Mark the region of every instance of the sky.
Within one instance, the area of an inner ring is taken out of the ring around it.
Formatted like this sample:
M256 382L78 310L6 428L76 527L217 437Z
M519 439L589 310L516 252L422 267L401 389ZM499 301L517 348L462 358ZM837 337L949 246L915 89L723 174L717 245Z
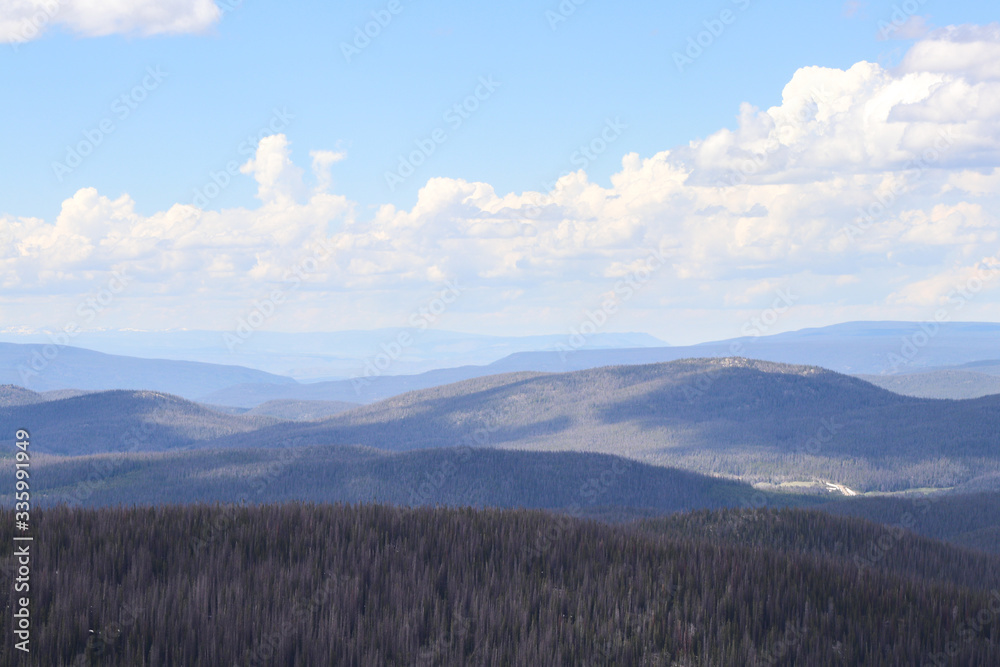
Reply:
M256 331L332 331L415 325L500 336L644 331L676 345L858 320L999 321L1000 13L994 1L816 2L733 0L699 3L580 0L492 3L386 1L349 3L182 0L0 0L0 330L207 329L244 336Z

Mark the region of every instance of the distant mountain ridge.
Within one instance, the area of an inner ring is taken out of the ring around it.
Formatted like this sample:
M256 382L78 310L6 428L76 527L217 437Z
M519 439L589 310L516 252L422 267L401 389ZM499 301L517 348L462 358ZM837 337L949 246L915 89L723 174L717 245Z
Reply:
M470 365L485 365L518 351L550 349L566 340L567 334L512 336L473 334L445 330L394 327L374 330L300 333L257 331L251 337L233 343L231 333L228 344L224 332L191 330L158 332L136 331L107 331L83 332L74 337L74 346L110 354L241 366L307 381L353 377L364 372L365 367L378 361L380 371L389 369L392 374L416 374L437 368ZM603 348L664 346L665 342L649 334L600 332L586 338L585 348ZM15 343L48 343L49 339L45 334L0 333L0 340ZM387 351L391 352L391 369L378 358Z
M174 394L209 404L246 408L277 400L370 403L407 392L489 375L513 372L565 372L616 365L638 365L690 358L741 356L784 363L816 365L840 372L869 376L873 381L904 393L932 397L964 398L995 393L995 381L983 375L1000 376L1000 323L943 323L927 335L927 324L899 322L855 322L766 336L748 337L691 346L640 347L654 340L621 333L605 341L608 349L569 349L516 352L486 365L455 365L415 374L398 374L407 367L392 361L385 371L373 364L358 368L348 379L300 383L289 377L235 366L165 359L146 359L108 355L80 348L0 343L0 383L15 384L39 391L66 390L148 389ZM446 365L452 365L464 358L461 346L450 347L444 331L440 343L441 350L453 349ZM937 372L945 375L901 380L878 379L874 376L894 377L917 372ZM557 337L526 337L548 346ZM596 336L587 345L600 345ZM957 372L978 374L958 377ZM319 346L322 336L310 344Z
M251 407L261 402L279 399L314 400L333 400L368 403L410 391L490 375L519 372L568 372L608 366L651 364L694 358L740 356L783 363L813 365L848 374L891 375L931 370L947 370L953 366L969 364L967 371L1000 373L1000 366L977 366L983 359L1000 359L1000 323L946 323L938 325L933 336L927 336L927 324L902 322L853 322L832 326L757 337L746 337L687 346L551 350L517 352L487 365L469 365L438 369L414 375L385 375L378 373L347 380L277 386L258 384L229 387L199 398L207 403ZM981 377L974 387L957 387L956 394L936 397L962 398L992 394L992 381Z
M173 397L173 411L158 422L158 435L141 449L153 451L184 447L224 449L309 445L354 445L401 451L466 445L515 449L600 452L705 474L722 475L774 486L823 480L859 491L895 491L923 487L1000 488L1000 396L958 401L920 399L898 395L853 377L818 368L736 358L709 358L639 366L608 367L560 374L518 373L482 377L404 394L350 410L321 421L289 423L257 417L227 415ZM0 428L39 424L39 447L67 455L116 450L108 435L149 419L150 405L131 393L87 394L61 401L0 409ZM93 415L101 415L100 429L94 431ZM78 450L68 449L60 442L76 442Z
M86 390L130 389L159 391L192 398L233 385L248 383L264 383L277 386L296 383L293 379L237 366L227 366L188 361L145 359L106 354L72 346L38 345L0 343L0 384L14 384L37 391L69 389Z

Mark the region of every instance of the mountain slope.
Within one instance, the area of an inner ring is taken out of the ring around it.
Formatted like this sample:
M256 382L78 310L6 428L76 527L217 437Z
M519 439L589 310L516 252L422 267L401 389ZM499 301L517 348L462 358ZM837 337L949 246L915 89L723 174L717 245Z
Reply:
M178 397L150 391L107 391L87 394L63 399L0 407L0 432L11 433L20 428L26 428L31 435L33 452L75 456L97 452L152 451L186 447L198 442L236 433L245 433L280 422L271 417L224 415Z
M294 444L353 444L398 450L450 446L471 439L478 444L525 449L599 451L704 473L732 475L752 482L775 483L823 478L864 491L984 484L995 489L1000 468L1000 396L964 401L939 401L899 396L855 378L816 368L725 358L595 369L564 374L521 373L486 377L402 395L351 411L322 422L286 426L214 441L216 447L266 446L280 437Z
M310 401L288 400L273 400L260 404L243 414L269 416L281 419L299 421L314 421L324 419L357 407L360 404L340 401Z
M700 508L745 506L762 497L772 504L799 502L799 498L759 493L747 484L639 463L607 455L566 452L555 453L463 448L424 450L397 453L365 448L328 446L285 449L221 450L115 454L67 458L47 457L34 463L36 481L32 488L36 503L92 506L208 502L280 502L292 500L318 502L384 502L401 505L433 505L560 509L583 514L600 513L606 508L645 510L660 513ZM0 498L13 497L13 473L0 479ZM12 468L10 460L0 463L0 471Z

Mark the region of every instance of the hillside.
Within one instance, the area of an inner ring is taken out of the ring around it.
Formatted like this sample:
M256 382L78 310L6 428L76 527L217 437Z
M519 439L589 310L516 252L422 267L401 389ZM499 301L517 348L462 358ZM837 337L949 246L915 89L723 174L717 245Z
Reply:
M217 451L189 451L90 456L69 458L47 457L33 463L35 503L80 505L92 507L125 504L275 502L295 500L317 502L382 502L399 505L432 505L559 509L587 515L615 507L617 511L649 510L656 514L699 508L738 507L764 502L774 505L799 502L799 498L759 493L747 484L639 463L607 455L564 452L559 453L453 448L396 453L364 448L328 446L285 449L275 448ZM13 498L13 473L0 477L0 499ZM10 472L10 461L0 462L0 470Z
M25 405L29 405L42 402L46 400L41 394L24 388L19 386L7 384L8 385L0 385L0 408Z
M480 378L394 397L317 423L291 425L213 441L211 447L264 447L279 437L293 444L353 444L397 450L451 446L475 435L478 444L522 449L596 451L703 473L730 475L750 482L775 484L823 478L860 491L894 491L924 487L1000 488L1000 396L964 401L938 401L900 396L854 378L818 368L725 358L680 361L662 364L602 368L563 374L520 373Z
M249 415L255 415L268 416L286 420L301 421L314 421L324 419L357 407L361 404L341 401L311 401L289 400L273 400L261 404L243 413Z
M151 391L108 391L81 395L63 399L0 407L0 432L12 433L19 428L27 428L31 434L33 452L74 456L98 452L151 451L188 447L198 442L238 433L246 433L280 422L271 417L225 415L178 397Z
M872 497L833 501L819 506L825 512L844 516L859 517L887 525L898 525L906 515L912 516L912 530L926 536L968 547L1000 554L1000 492L955 495L947 494L913 498L891 497Z
M825 556L687 535L668 537L633 527L611 526L532 512L287 505L252 507L204 507L35 511L38 532L33 564L33 650L25 665L86 664L170 665L289 664L463 665L467 664L792 665L916 665L948 650L956 665L1000 664L1000 623L971 623L994 602L986 589L920 578L914 574L928 568L913 554L911 573L864 569ZM13 664L12 641L0 645L0 663ZM0 604L0 623L11 627L11 607ZM0 523L0 540L10 542L13 525ZM964 575L970 582L992 573L971 570ZM997 569L997 560L965 563ZM10 556L0 570L10 572Z
M919 399L897 395L855 378L817 368L729 358L595 369L564 374L522 373L479 378L397 396L375 404L358 407L320 421L290 423L253 415L229 415L172 397L157 395L164 407L152 418L154 403L137 401L135 392L89 394L61 401L0 408L0 428L33 427L39 451L64 454L121 451L123 434L150 420L154 425L132 451L157 451L179 448L273 448L277 445L354 445L397 451L465 445L545 451L585 451L612 454L654 464L775 486L812 484L817 479L844 485L855 491L900 491L923 487L985 490L1000 489L1000 396L960 401Z

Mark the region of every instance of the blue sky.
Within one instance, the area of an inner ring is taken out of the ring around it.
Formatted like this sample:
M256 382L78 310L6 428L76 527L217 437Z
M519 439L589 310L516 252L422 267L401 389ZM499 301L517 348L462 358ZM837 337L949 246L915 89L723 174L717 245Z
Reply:
M7 100L1 107L0 241L7 237L0 326L62 328L118 269L136 276L90 327L231 329L275 289L288 297L262 327L278 330L330 330L401 325L450 278L465 282L467 292L436 325L470 331L525 334L569 332L598 310L651 251L670 257L633 298L620 289L604 330L638 330L680 343L729 336L791 286L802 294L770 332L849 319L927 319L982 260L995 257L996 218L982 210L993 186L970 188L958 197L953 178L990 178L996 166L992 134L975 147L962 135L912 183L900 187L898 206L852 249L839 246L857 211L811 213L808 204L727 249L719 245L780 200L824 202L818 183L871 177L851 192L862 203L905 174L909 160L933 143L925 113L900 140L905 147L816 160L821 176L771 163L807 146L793 132L750 180L788 191L748 197L739 220L711 213L734 205L673 192L669 198L611 207L633 187L612 184L629 154L641 163L660 155L674 169L691 168L686 183L719 176L707 166L712 138L725 128L742 134L724 150L752 151L753 130L802 68L826 68L808 84L819 95L836 72L866 61L880 67L826 101L875 94L872 82L886 76L922 92L894 97L898 116L945 83L920 83L920 76L950 76L987 96L998 79L977 69L992 56L997 5L985 2L731 2L701 3L445 2L285 3L135 2L120 14L78 0L0 3L0 85ZM567 186L554 195L555 179L582 166L587 184L600 189L604 204L567 212L595 195ZM953 319L996 319L1000 312L987 288ZM288 273L324 240L331 255L292 288ZM386 177L416 150L421 164L391 187ZM524 192L551 197L537 221L525 210ZM880 132L850 127L845 114L816 134ZM675 56L701 37L702 52L679 68ZM367 45L354 37L380 15L385 23ZM934 64L953 42L958 61L948 72ZM76 166L69 153L82 144L97 144ZM653 167L639 179L655 191L662 177ZM905 17L884 40L879 30L896 17ZM246 166L263 135L269 135L253 167ZM928 228L911 228L922 211Z

